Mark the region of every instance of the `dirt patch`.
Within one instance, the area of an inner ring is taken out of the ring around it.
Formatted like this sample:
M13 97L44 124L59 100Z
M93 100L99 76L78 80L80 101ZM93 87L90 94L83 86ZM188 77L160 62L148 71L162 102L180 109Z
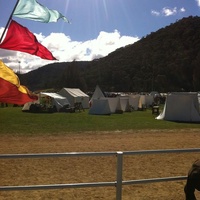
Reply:
M33 136L29 137L23 136L1 136L0 154L36 153L52 153L75 152L96 152L119 151L127 151L157 149L199 148L200 142L200 130L195 129L187 130L173 131L165 130L131 131L99 132L92 132L71 134L52 136ZM1 186L10 185L31 185L54 184L89 182L107 182L116 180L116 156L108 157L88 157L58 158L10 159L1 159L0 164L0 168ZM159 154L124 156L123 169L123 180L131 180L161 177L182 176L186 175L193 161L200 157L199 153L182 153L174 154ZM13 200L18 199L23 200L31 199L82 200L98 199L107 200L116 200L115 187L101 187L99 188L64 189L54 190L22 191L8 192L0 192L0 199L4 200L6 199ZM123 186L123 200L147 200L151 199L174 200L184 200L183 188L186 181L177 181L175 182L166 182Z

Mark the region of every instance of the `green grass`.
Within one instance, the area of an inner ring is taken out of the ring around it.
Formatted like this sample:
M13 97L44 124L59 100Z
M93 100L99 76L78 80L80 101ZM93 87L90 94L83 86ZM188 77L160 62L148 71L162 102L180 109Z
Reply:
M74 113L51 113L53 114L45 113L28 113L22 112L21 107L6 107L4 108L0 108L0 133L3 134L37 135L46 134L65 134L73 132L92 131L107 131L126 130L133 129L131 130L152 129L179 129L200 128L200 124L190 123L182 123L172 122L161 120L155 120L156 115L152 115L151 110L142 111L126 112L122 114L102 115L92 115L88 114L88 110L83 111Z

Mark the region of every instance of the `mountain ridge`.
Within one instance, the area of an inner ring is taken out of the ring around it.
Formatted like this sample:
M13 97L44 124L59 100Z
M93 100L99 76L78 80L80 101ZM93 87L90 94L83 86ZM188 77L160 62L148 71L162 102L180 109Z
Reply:
M56 63L50 64L25 74L19 74L20 82L32 90L40 90L50 88L57 90L61 89L63 87L77 87L86 92L89 91L94 91L95 87L97 84L105 91L138 92L144 91L148 92L156 90L161 92L182 91L196 91L200 90L200 69L199 65L200 61L200 17L194 16L185 18L149 34L133 44L122 47L102 58L91 61L79 61Z

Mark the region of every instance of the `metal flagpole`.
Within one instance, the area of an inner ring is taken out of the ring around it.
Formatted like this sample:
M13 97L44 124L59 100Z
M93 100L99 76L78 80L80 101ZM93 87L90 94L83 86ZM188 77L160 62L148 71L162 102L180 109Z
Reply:
M1 44L2 40L7 28L8 28L10 22L12 18L12 16L18 4L19 0L17 0L17 1L11 13L6 25L0 39L0 42Z

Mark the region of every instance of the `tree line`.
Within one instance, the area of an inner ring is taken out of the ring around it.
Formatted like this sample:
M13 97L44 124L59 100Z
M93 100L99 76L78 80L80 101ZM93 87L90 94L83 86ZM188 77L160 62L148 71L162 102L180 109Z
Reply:
M135 43L116 50L105 57L91 61L84 62L76 61L70 62L56 63L44 66L38 69L25 74L19 74L21 82L33 90L37 90L51 88L58 90L64 87L76 87L81 89L86 92L93 91L97 84L105 91L120 92L139 92L143 91L147 92L154 91L164 92L183 91L200 91L200 69L199 65L200 61L200 17L194 16L189 16L191 17L184 18L166 27L151 33Z

